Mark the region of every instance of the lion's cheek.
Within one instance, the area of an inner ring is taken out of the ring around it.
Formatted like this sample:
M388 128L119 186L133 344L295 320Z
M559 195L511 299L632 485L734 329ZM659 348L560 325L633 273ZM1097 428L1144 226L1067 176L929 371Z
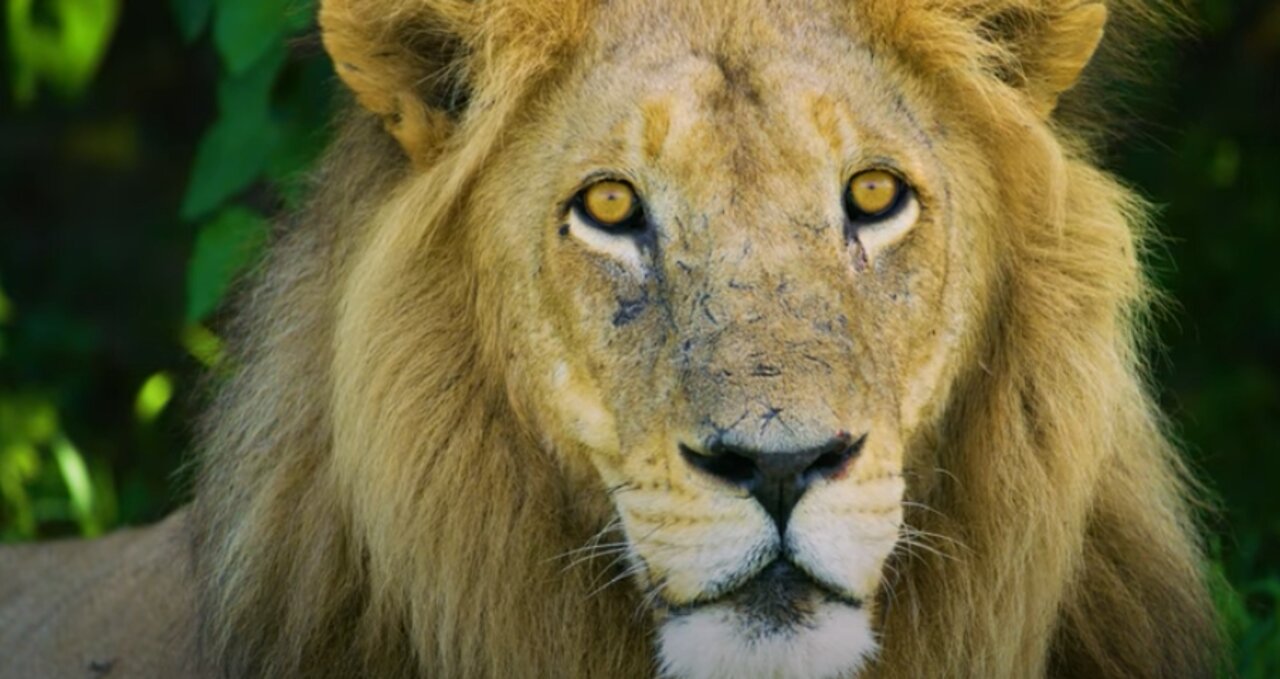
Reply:
M605 406L599 390L590 378L582 374L563 361L558 361L551 369L547 382L548 398L544 401L551 409L551 424L572 440L596 452L611 456L618 456L620 446L614 417Z

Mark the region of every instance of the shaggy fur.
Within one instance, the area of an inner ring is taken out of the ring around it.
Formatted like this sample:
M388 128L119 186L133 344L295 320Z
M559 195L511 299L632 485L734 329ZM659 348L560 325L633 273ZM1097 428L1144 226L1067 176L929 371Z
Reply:
M205 421L200 479L193 513L204 656L226 676L639 677L654 675L653 623L637 610L642 593L620 585L597 592L607 567L567 568L556 557L586 544L614 519L613 504L589 466L560 453L507 361L510 305L493 298L495 271L482 269L472 254L487 223L473 186L521 141L509 137L542 102L539 94L573 76L574 54L589 48L595 3L516 0L326 0L321 18L338 70L368 112L353 113L315 179L313 203L281 231L258 281L242 300L235 371ZM1079 110L1079 101L1054 107L1084 49L1053 37L1101 16L1068 0L857 0L841 10L849 25L920 85L912 96L940 104L948 123L982 144L973 165L997 168L986 213L994 226L978 324L942 400L905 445L907 542L890 558L878 606L880 654L865 674L874 677L1196 677L1210 674L1215 637L1185 473L1145 386L1139 346L1152 296L1139 264L1146 219L1142 203L1092 163L1081 134L1052 110ZM1139 35L1157 30L1162 10L1126 0L1109 8Z

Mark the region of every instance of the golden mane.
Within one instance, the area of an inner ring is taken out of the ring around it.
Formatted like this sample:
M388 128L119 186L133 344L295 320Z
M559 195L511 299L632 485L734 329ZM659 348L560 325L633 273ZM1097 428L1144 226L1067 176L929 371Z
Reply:
M503 330L502 311L476 305L488 276L457 254L480 225L469 222L468 191L511 125L586 32L589 3L490 1L474 13L448 1L465 48L435 64L442 74L472 69L471 103L451 133L413 137L433 147L430 162L415 169L375 115L353 112L314 178L315 198L281 233L235 324L237 367L205 419L194 523L204 655L227 676L623 677L653 675L651 633L622 586L596 591L611 575L592 568L567 569L554 558L584 544L612 518L605 491L563 469L507 399L509 376L495 338ZM937 87L937 98L970 115L1009 170L1045 178L1055 196L1004 187L1000 225L1008 251L979 352L954 389L941 426L911 445L907 522L913 531L890 563L880 657L867 674L878 677L966 676L1205 677L1212 668L1216 635L1204 586L1199 541L1189 513L1191 484L1144 382L1141 346L1152 293L1140 266L1147 212L1136 195L1096 168L1080 130L1060 119L1050 134L1027 122L1036 113L1008 86L1023 58L1000 41L1007 31L1043 30L1064 4L1051 0L860 0L849 13ZM1166 11L1128 0L1111 5L1138 37L1158 31ZM409 172L424 172L432 192L389 200ZM464 67L462 53L484 62Z

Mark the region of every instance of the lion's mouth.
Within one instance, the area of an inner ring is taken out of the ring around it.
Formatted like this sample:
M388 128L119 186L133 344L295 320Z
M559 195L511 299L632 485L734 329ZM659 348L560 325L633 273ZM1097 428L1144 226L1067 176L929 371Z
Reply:
M822 604L839 604L857 609L863 605L861 600L836 590L811 577L786 559L777 559L741 585L714 598L678 605L668 604L663 606L663 612L672 617L681 617L710 606L731 609L741 621L761 634L775 634L808 625Z

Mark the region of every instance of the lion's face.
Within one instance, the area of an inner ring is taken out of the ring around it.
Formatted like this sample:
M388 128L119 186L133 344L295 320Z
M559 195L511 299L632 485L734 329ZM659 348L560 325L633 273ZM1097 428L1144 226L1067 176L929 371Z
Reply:
M938 112L921 109L890 69L829 17L781 15L716 34L683 27L675 16L660 29L620 10L560 90L540 103L477 190L475 223L498 225L479 235L482 265L503 273L490 293L511 320L508 337L517 394L561 455L588 458L614 503L627 547L625 565L661 625L661 657L668 673L679 677L830 676L856 668L874 648L871 620L885 562L901 536L905 454L913 437L932 421L974 320L985 256L971 225L951 206L966 200L955 169L937 148ZM966 176L971 187L991 180Z

